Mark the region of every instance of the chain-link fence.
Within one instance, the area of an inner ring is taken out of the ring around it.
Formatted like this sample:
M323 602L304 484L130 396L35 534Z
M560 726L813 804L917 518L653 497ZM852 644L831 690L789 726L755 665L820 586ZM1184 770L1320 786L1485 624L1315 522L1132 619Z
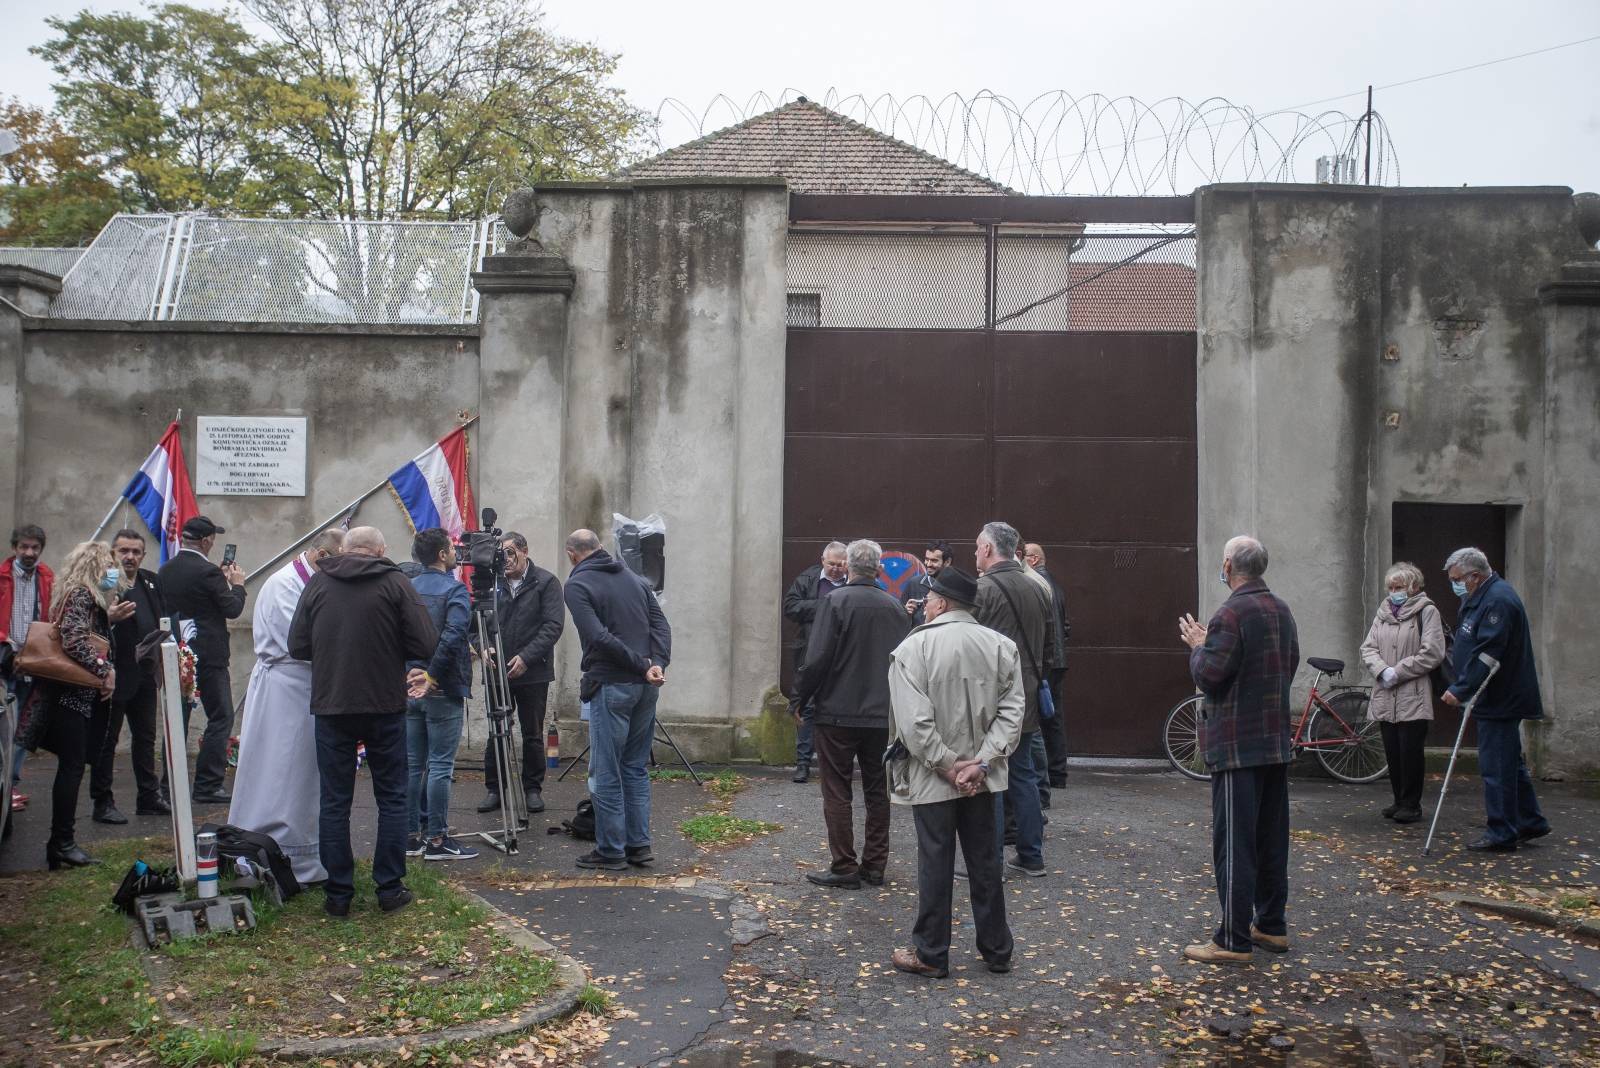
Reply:
M510 237L497 218L447 222L375 221L214 217L197 215L115 216L66 274L51 315L62 318L288 322L446 324L472 322L477 319L477 294L469 278L485 256L503 247Z
M28 267L58 276L64 276L83 254L84 248L34 247L0 246L0 265L11 265Z
M909 329L993 329L1013 331L1190 331L1196 328L1195 241L1193 234L1120 233L999 232L992 238L981 229L936 232L862 232L795 230L790 232L786 273L789 326Z

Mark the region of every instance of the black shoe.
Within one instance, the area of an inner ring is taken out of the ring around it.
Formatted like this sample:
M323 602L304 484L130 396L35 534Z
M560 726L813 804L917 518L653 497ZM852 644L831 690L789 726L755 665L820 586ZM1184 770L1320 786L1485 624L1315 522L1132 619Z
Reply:
M324 910L327 915L337 918L348 917L350 911L351 903L348 899L340 900L324 896Z
M807 873L806 878L812 884L828 888L851 889L858 889L862 884L861 876L857 873L843 874L828 871L822 872Z
M1409 824L1418 822L1423 818L1420 808L1401 808L1396 810L1392 818L1395 823L1400 824Z
M1466 848L1471 851L1488 852L1508 852L1515 851L1518 844L1516 840L1506 841L1497 841L1485 835L1474 841L1467 844Z
M1400 811L1401 806L1397 804L1392 804L1381 810L1381 815L1387 819L1393 819L1398 811Z
M636 866L643 866L652 864L655 859L650 846L642 846L638 847L625 847L625 863Z
M879 887L883 886L885 881L885 876L883 872L879 871L876 872L863 870L859 874L861 881L869 886Z
M403 887L390 895L379 895L379 903L381 910L385 913L391 913L404 908L414 902L414 894L408 889Z
M499 810L501 806L501 801L498 793L489 793L484 800L479 803L476 809L477 813L487 813Z
M1040 806L1042 810L1048 810L1051 806L1049 795L1040 795Z
M129 821L111 802L104 805L95 805L92 817L94 822L112 825L126 825Z
M587 869L613 871L627 871L628 863L623 857L609 857L601 853L596 849L577 858L575 862L576 866Z
M1552 831L1552 827L1547 823L1541 829L1530 832L1524 832L1520 833L1517 840L1519 844L1529 842L1549 835Z
M798 784L803 784L808 782L810 777L810 769L808 764L797 764L793 775L791 781Z
M1008 974L1011 970L1011 964L1009 960L986 961L988 971L995 974Z
M420 833L408 834L405 854L408 858L423 857L427 844L426 838Z
M543 812L546 808L545 802L543 801L541 791L534 789L530 789L525 792L525 811L530 814Z
M1018 871L1033 877L1041 877L1047 875L1047 868L1043 861L1024 862L1015 854L1008 854L1005 861L1005 867Z
M231 794L221 791L202 794L194 794L192 800L195 805L214 805L229 804L231 800Z
M136 809L136 815L143 816L171 815L171 806L159 797L150 801L140 803Z
M1050 788L1054 790L1067 788L1067 776L1063 775L1059 777L1051 777L1049 781Z
M87 853L74 842L61 846L47 845L47 866L52 872L63 867L81 867L99 864L98 860Z

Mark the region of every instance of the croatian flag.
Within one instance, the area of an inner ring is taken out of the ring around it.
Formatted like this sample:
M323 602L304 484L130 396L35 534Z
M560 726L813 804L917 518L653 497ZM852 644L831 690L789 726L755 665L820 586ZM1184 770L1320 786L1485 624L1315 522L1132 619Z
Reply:
M160 545L160 559L163 564L178 551L180 530L188 520L199 513L181 448L178 423L174 420L122 493L122 497L131 503Z
M405 512L414 532L440 526L454 539L459 539L465 531L476 529L473 501L468 474L468 451L466 429L465 425L450 433L390 476L389 485Z

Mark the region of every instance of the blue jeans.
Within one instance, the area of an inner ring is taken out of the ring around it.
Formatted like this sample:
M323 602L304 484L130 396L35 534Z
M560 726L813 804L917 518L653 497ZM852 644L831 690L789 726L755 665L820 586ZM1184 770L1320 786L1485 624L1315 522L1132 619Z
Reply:
M454 763L461 735L464 716L464 698L434 695L415 700L409 700L405 717L408 773L408 830L412 835L421 832L424 809L427 817L427 837L436 839L446 833Z
M354 894L354 861L350 833L350 815L356 781L356 749L359 742L365 741L368 768L379 813L373 860L373 875L380 901L404 889L406 830L406 732L403 714L368 714L322 715L315 717L315 736L321 795L319 819L319 854L328 875L324 895L329 902L348 904Z
M1045 741L1045 732L1051 728L1042 720L1040 730L1033 733L1033 742L1030 752L1033 767L1036 773L1035 780L1041 807L1049 803L1051 792L1047 773L1048 761L1047 749Z
M33 688L32 678L13 677L6 682L14 700L13 721L14 727L21 722L23 712ZM14 746L12 776L11 786L16 787L20 782L22 765L28 752L19 744ZM9 804L9 797L5 803Z
M1024 863L1042 862L1043 816L1039 800L1039 767L1034 763L1033 746L1038 737L1037 732L1023 732L1016 750L1010 755L1008 766L1008 787L1004 794L996 795L997 846L1003 855L1006 802L1010 802L1016 823L1016 848L1018 859Z
M588 784L594 808L596 851L609 858L622 858L627 848L649 846L650 787L647 766L653 740L658 688L645 683L631 684L605 683L591 702L589 726L591 745Z
M1520 732L1521 721L1513 719L1477 719L1478 759L1484 788L1485 808L1489 837L1498 843L1514 842L1524 835L1547 829L1549 825L1542 813L1523 756Z
M797 768L808 767L814 762L815 751L814 742L814 723L809 712L802 715L797 726L796 757L795 763Z

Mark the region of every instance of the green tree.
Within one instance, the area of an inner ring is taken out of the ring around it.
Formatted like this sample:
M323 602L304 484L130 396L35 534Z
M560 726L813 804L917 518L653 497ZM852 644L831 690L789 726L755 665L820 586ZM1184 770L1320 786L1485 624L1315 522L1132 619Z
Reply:
M88 156L78 139L66 132L57 116L14 99L0 103L0 129L10 130L21 142L16 150L0 158L0 245L77 246L92 238L122 206L116 188L102 176L99 165Z

